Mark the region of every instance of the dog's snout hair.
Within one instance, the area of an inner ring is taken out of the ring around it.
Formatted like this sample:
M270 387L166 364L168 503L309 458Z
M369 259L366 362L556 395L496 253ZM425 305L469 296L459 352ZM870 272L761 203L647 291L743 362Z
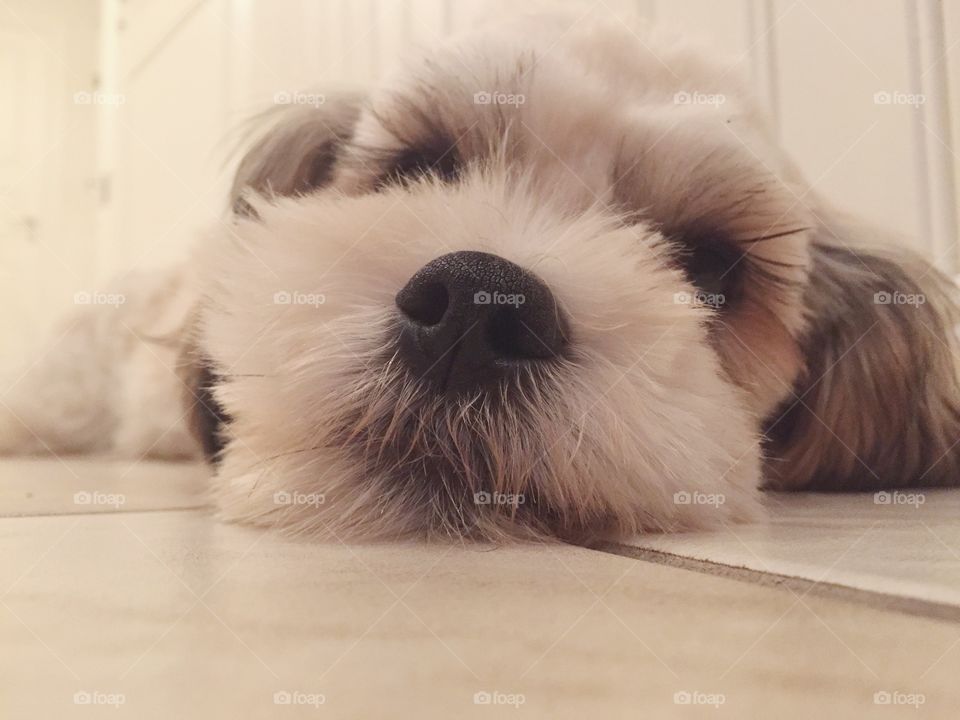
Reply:
M222 516L308 534L369 538L411 535L562 538L583 543L647 531L709 527L757 515L759 487L836 489L949 484L959 478L960 396L953 354L956 298L952 285L923 261L893 250L876 250L870 226L847 218L817 196L777 143L761 111L730 69L676 39L643 29L644 42L620 25L550 15L477 31L409 64L367 95L329 95L323 107L282 109L239 165L231 199L233 222L201 243L194 266L198 299L183 361L203 446L217 453L216 493ZM278 495L322 494L322 505L279 502ZM712 105L683 102L692 92L725 100ZM897 292L924 302L882 302Z

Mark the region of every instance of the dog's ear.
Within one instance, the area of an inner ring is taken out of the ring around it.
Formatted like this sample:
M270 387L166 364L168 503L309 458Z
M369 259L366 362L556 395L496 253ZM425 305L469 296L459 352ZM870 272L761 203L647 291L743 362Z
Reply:
M239 163L230 192L231 209L235 216L256 217L256 212L246 198L250 192L265 197L295 196L321 189L331 180L341 147L351 136L361 108L362 96L351 94L325 96L323 104L282 106L259 117L268 129L255 141ZM183 399L191 432L209 461L215 462L226 444L229 419L216 399L215 390L223 375L203 352L199 323L202 314L197 307L185 329L178 365L178 370L184 389Z
M956 484L960 473L960 389L957 372L957 287L923 259L901 249L885 249L877 232L823 206L816 214L819 224L811 246L813 264L804 300L810 323L801 340L805 369L785 403L767 419L769 443L768 486L779 489L853 490Z
M190 337L182 346L178 361L177 372L182 385L181 400L185 409L188 429L195 440L200 446L207 461L213 463L217 461L226 443L226 428L230 419L214 396L214 389L219 379L211 364L199 350L195 337ZM195 334L195 325L189 329L191 334Z
M340 149L352 135L364 99L358 93L323 96L323 104L297 105L285 105L264 114L260 120L267 124L268 129L248 150L239 164L231 190L231 206L237 215L250 215L254 210L244 198L245 193L252 192L265 196L289 196L303 194L321 188L331 180Z

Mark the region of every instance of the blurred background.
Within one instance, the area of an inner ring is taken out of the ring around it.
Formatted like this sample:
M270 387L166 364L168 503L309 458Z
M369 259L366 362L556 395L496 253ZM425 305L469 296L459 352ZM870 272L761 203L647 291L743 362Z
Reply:
M407 48L467 29L500 4L478 0L1 0L0 5L0 325L0 371L22 364L53 322L89 294L106 290L112 277L181 260L204 226L220 217L244 119L277 102L311 102L297 92L369 85L391 68ZM958 144L960 136L960 0L584 0L576 12L611 14L630 24L636 14L672 25L736 59L775 119L780 136L818 190L843 205L905 235L905 241L951 273L956 273Z

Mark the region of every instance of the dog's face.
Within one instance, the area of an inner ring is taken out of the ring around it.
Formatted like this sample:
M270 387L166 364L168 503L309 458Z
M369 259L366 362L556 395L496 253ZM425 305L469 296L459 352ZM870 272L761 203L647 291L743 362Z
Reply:
M241 169L238 186L260 192L238 198L236 225L203 249L201 348L219 382L214 395L230 420L219 470L220 505L228 516L282 525L291 531L370 537L416 534L556 536L583 542L645 530L700 527L752 514L759 477L759 423L785 396L802 365L796 339L804 325L801 297L808 273L809 220L790 188L794 178L749 101L727 74L684 48L666 44L649 51L628 31L605 27L568 28L554 21L469 38L405 69L362 102L298 111L251 153Z

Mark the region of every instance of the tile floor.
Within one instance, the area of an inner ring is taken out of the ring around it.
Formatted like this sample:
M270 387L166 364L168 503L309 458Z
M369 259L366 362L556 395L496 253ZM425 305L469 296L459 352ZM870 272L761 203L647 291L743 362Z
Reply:
M600 551L561 546L474 547L413 544L349 545L300 543L266 532L216 523L204 508L203 469L196 466L67 459L0 461L0 718L130 717L135 718L414 717L418 718L855 717L951 718L960 706L960 602L960 532L954 524L960 493L929 493L920 503L874 503L872 496L773 497L769 522L710 534L652 538ZM849 589L852 594L823 592L824 587Z
M645 537L633 541L630 545L724 565L842 585L878 593L960 607L960 491L938 490L917 493L770 495L766 498L769 510L767 522L750 526L731 527L719 532Z

